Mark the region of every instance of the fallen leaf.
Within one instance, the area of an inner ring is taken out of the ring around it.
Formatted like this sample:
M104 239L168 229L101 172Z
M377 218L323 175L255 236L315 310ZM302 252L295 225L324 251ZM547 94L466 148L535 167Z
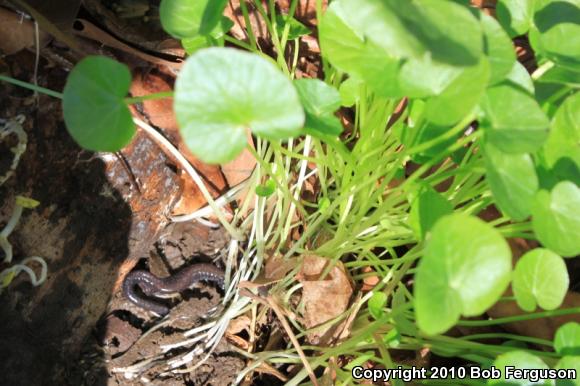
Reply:
M264 270L265 274L265 278L270 280L275 281L279 280L285 277L287 273L295 267L297 263L296 259L290 259L286 260L279 256L275 256L270 258L266 261Z
M379 276L375 274L375 275L365 277L363 280L363 285L360 291L367 292L371 290L378 284L380 280ZM363 274L364 273L375 273L375 270L372 268L367 266L362 269Z
M304 323L307 328L312 328L328 321L342 314L348 308L353 290L351 282L342 262L338 261L330 271L330 273L320 280L320 276L332 262L332 260L312 255L308 255L304 257L302 268L297 278L303 286L302 293L302 300L305 306L304 317ZM324 332L318 331L308 334L308 340L314 344L323 344L329 340L337 329L340 330L339 326L333 326L333 328L326 329Z

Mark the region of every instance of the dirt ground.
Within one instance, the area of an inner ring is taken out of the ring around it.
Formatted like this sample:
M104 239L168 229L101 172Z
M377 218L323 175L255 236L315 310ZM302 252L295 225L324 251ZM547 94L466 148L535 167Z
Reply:
M23 127L28 135L28 145L15 174L0 189L0 225L4 224L11 212L15 195L37 199L41 205L25 212L10 240L14 248L15 261L33 255L44 256L48 265L48 280L40 287L31 287L25 275L20 275L0 296L0 385L138 385L146 383L146 378L129 380L111 371L116 367L127 366L175 339L174 333L197 326L214 306L219 304L221 293L208 285L187 292L168 317L179 315L187 317L136 342L141 335L157 321L131 303L120 294L121 279L135 266L146 268L161 277L185 264L201 261L220 263L221 251L228 241L223 231L192 223L168 225L167 215L184 189L175 167L156 146L139 133L131 145L118 154L95 154L79 149L64 128L59 100L44 96L35 96L30 92L2 83L0 87L0 118L9 119L21 114L25 117ZM194 372L149 383L168 385L228 385L245 365L244 360L232 352L224 340L206 363ZM17 77L28 80L33 71L34 55L23 50L20 54L4 58L1 64ZM61 90L67 73L42 61L38 79L44 86ZM3 174L11 161L10 140L0 144L0 167Z

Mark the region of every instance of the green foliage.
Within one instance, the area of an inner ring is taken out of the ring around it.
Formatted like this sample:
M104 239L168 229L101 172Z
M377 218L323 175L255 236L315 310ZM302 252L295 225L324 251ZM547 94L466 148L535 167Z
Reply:
M225 163L235 158L246 146L248 131L266 138L281 140L300 135L304 121L304 112L297 93L291 82L271 63L255 55L228 48L209 48L200 51L188 58L175 85L175 97L174 108L184 142L193 153L205 162L212 163Z
M554 346L557 352L563 355L580 356L580 324L576 322L569 322L560 327L557 331L554 340Z
M162 0L159 9L161 23L164 29L173 36L180 39L190 39L199 36L222 35L230 29L233 23L227 21L222 15L227 2L220 0Z
M560 360L555 368L558 369L565 369L567 370L572 369L576 371L576 374L580 374L580 356L565 356ZM580 378L578 375L575 379L564 379L556 380L556 386L580 386Z
M310 34L311 30L294 18L289 17L278 14L276 17L276 27L278 35L282 36L284 29L286 24L289 24L288 40L292 40Z
M249 135L258 137L252 151L259 159L247 200L263 197L265 219L236 212L236 224L246 224L245 218L264 223L255 226L256 240L270 252L290 258L306 251L343 261L359 286L361 267L370 267L380 280L371 297L356 298L348 312L362 310L361 316L345 314L357 333L318 356L354 358L351 363L375 362L392 367L382 350L403 345L416 349L428 346L438 355L461 356L485 366L495 363L500 369L507 364L522 368L547 368L544 362L530 353L529 343L550 344L514 335L504 344L437 336L455 325L461 317L478 316L498 301L512 278L511 255L505 238L518 237L538 240L543 246L525 254L516 265L512 285L517 303L529 313L539 306L554 315L571 311L559 309L569 285L563 258L580 254L580 6L579 0L498 0L497 21L459 0L333 0L320 18L318 32L322 54L323 79L292 79L301 74L288 52L302 54L290 40L312 33L290 15L270 14L275 9L254 1L272 40L273 49L257 54L226 48L206 48L230 43L254 51L261 50L250 26L246 30L248 42L226 34L233 22L222 16L225 0L162 0L160 21L170 34L179 38L190 55L177 78L174 107L184 143L202 161L219 164L233 159L246 147ZM135 130L126 104L140 102L141 98L127 98L130 81L129 69L109 59L92 57L82 61L71 73L63 94L64 119L72 136L84 148L101 151L117 151L129 142ZM557 367L580 368L576 339L578 324L562 326L554 341L556 352L545 352ZM528 33L539 68L532 75L516 60L511 37ZM320 189L313 200L301 199L298 174L316 171ZM335 113L342 105L353 108L341 111L350 122L346 133ZM476 217L488 218L488 207L500 208L500 216L487 223ZM338 369L336 382L351 383L349 372ZM294 140L287 146L278 142L305 134L313 136L308 141ZM271 290L275 293L294 280L288 277ZM299 385L306 372L300 370L290 384ZM298 241L292 237L298 224L305 230ZM491 319L459 323L492 324ZM521 315L509 320L530 318L535 315ZM352 347L372 347L358 353ZM489 380L494 384L505 384L505 380Z
M482 124L488 141L506 153L518 153L533 152L540 148L548 135L549 122L547 117L538 104L529 94L509 83L503 83L489 88L481 102L485 116Z
M506 241L498 232L481 220L464 214L456 213L440 218L433 228L431 237L427 244L424 255L419 264L416 276L415 293L415 307L419 328L429 334L443 333L454 325L461 315L468 316L480 315L497 301L509 283L511 272L511 253Z
M552 168L560 161L564 159L568 159L576 166L576 170L580 170L580 93L576 93L566 99L556 113L552 121L551 128L548 138L541 151L542 158L547 168Z
M518 369L547 369L549 368L546 363L539 358L525 351L511 351L497 357L493 364L493 365L502 372L500 379L492 379L488 381L488 384L493 385L499 385L503 386L510 385L518 385L525 386L538 384L536 381L532 381L528 379L515 379L512 377L506 379L505 366L512 366ZM540 384L549 384L547 380L546 382Z
M409 215L408 223L419 240L423 240L427 234L441 217L452 213L453 207L451 203L443 196L432 188L428 187L415 198L411 204L411 209Z
M512 69L516 62L516 56L513 48L513 44L506 33L494 18L483 13L479 13L484 33L484 49L489 58L491 74L490 77L490 84L495 84L505 79Z
M255 190L257 195L261 197L268 197L274 193L276 188L275 182L271 179L268 179L264 184L258 185L256 186Z
M539 184L532 158L529 154L524 153L516 154L505 153L491 144L487 144L484 148L484 154L486 169L486 177L498 206L503 212L515 220L523 220L531 215L531 210L532 204L539 187Z
M317 79L302 79L293 81L306 114L305 127L311 134L315 135L318 133L335 136L339 135L343 129L339 119L334 114L341 104L340 94L336 89Z
M499 0L496 6L497 18L503 27L511 37L522 35L528 31L531 25L534 8L534 0Z
M387 96L400 96L404 94L399 90L397 77L400 64L399 60L382 51L376 44L366 39L355 31L341 1L334 1L330 5L320 21L320 43L323 53L336 68L364 81L371 89L380 95Z
M532 210L533 218L532 224L535 234L544 246L565 257L571 257L580 254L580 188L572 182L568 181L561 181L550 192L543 190L537 193L534 206Z
M383 308L386 306L387 300L387 295L383 292L375 292L371 297L368 302L368 306L370 314L376 319L380 319L383 316L384 312Z
M566 266L562 258L549 250L538 248L524 254L517 263L514 271L513 284L513 290L518 304L524 311L533 312L536 308L536 304L546 310L552 310L558 308L562 303L568 289L569 283L569 279Z
M65 123L70 134L80 146L88 150L113 152L119 150L130 142L135 132L131 114L124 100L128 93L131 80L131 74L126 66L109 58L92 56L84 59L76 65L69 75L63 93L63 111Z
M535 7L533 19L533 26L530 32L530 40L534 49L557 62L575 67L578 71L580 68L580 0L536 0L534 3Z

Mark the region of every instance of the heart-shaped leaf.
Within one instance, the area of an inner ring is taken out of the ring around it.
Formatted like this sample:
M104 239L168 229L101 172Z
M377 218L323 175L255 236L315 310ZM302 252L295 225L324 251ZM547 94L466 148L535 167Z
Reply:
M411 204L408 223L417 237L421 240L425 239L426 233L430 231L439 218L451 213L454 210L452 204L442 195L429 187L416 197Z
M564 355L571 355L580 356L580 323L574 322L569 322L558 328L558 329L555 335L554 342L554 347L559 354Z
M548 135L549 121L534 98L521 89L507 82L503 82L488 89L482 99L481 105L485 113L485 119L482 123L487 139L499 149L507 153L517 153L534 152L541 147Z
M319 30L322 54L338 69L364 81L370 89L379 95L384 96L398 97L403 95L398 85L397 77L401 60L387 53L355 31L351 24L349 15L343 8L342 1L333 1L321 19Z
M513 66L509 73L507 74L506 79L510 82L518 86L527 91L530 95L534 95L535 91L534 85L530 75L523 65L520 62L516 61Z
M227 3L222 0L162 0L160 5L159 12L160 20L163 27L166 32L175 37L181 39L193 38L200 35L223 35L233 24L226 22L222 16L224 7Z
M129 90L131 79L130 70L124 65L107 57L91 56L82 60L74 67L69 76L63 92L63 110L65 123L70 134L80 146L88 150L113 152L121 149L130 142L135 132L131 114L124 100Z
M511 37L525 34L529 29L531 24L534 7L534 0L498 0L496 7L496 11L498 20Z
M530 33L533 37L531 41L534 49L541 52L558 61L562 58L564 62L571 60L578 62L580 58L580 0L535 0L535 12L533 18L533 27Z
M512 373L509 377L506 373L506 367L511 367L522 370L525 369L547 369L549 368L546 363L539 358L525 351L516 351L518 350L508 352L497 357L493 364L493 366L501 371L501 377L498 379L489 379L487 384L504 386L511 385L529 386L541 384L546 385L552 385L554 381L539 383L535 380L531 380L529 375L525 378L515 378Z
M534 231L539 240L545 246L565 257L571 257L580 254L580 188L571 181L562 181L555 186L550 193L544 190L537 193L535 202L532 211L533 218L532 223Z
M485 41L484 50L488 56L490 64L490 84L495 84L504 79L511 71L516 60L516 57L512 41L499 24L496 19L481 12L480 13L480 20L482 25Z
M554 167L558 161L563 158L567 158L571 160L580 168L580 93L576 93L567 98L557 111L553 119L549 136L542 149L542 158L548 168Z
M193 154L208 163L225 163L235 158L246 146L248 129L257 135L270 139L281 140L300 135L304 121L304 112L297 93L291 82L270 62L256 55L230 48L208 48L199 51L187 59L176 82L175 89L174 108L184 141Z
M484 154L486 170L486 177L498 206L506 214L515 220L523 220L531 214L531 207L534 199L539 187L538 179L533 161L530 155L525 153L517 154L511 154L505 153L498 149L493 144L486 144L484 148Z
M426 107L426 118L431 122L438 125L452 125L458 122L475 109L484 93L489 80L490 70L489 61L485 58L481 58L479 64L471 67L464 68L459 76L456 77L445 89L441 94L427 100Z
M507 242L497 231L480 219L460 213L456 213L442 218L434 225L423 256L417 269L415 288L415 311L419 328L429 334L443 333L455 324L461 315L472 316L481 314L498 300L509 284L511 271L511 254Z
M538 248L524 254L517 263L514 271L513 284L513 289L518 305L524 310L530 312L534 311L537 305L546 310L552 310L558 308L562 303L568 289L569 282L569 278L566 266L562 258L556 254L546 249Z
M323 134L337 136L342 132L343 128L338 118L334 114L336 110L340 107L341 101L340 94L336 89L317 79L302 79L293 81L306 114L305 127Z
M340 0L351 24L358 33L379 46L386 52L398 58L418 58L429 51L434 60L458 66L470 66L478 64L483 52L483 43L481 27L467 7L458 4L450 1L427 0L407 1L402 2L397 0ZM453 19L453 24L447 21Z

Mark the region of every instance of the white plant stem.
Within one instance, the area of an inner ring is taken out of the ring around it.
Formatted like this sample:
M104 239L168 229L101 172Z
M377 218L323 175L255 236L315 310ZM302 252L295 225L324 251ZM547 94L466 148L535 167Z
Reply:
M223 210L220 208L212 197L200 176L180 152L162 135L152 127L143 121L133 116L133 122L142 129L159 145L166 154L179 163L179 164L192 179L213 211L213 213L224 227L230 234L232 238L240 240L242 236L238 230L225 218Z

